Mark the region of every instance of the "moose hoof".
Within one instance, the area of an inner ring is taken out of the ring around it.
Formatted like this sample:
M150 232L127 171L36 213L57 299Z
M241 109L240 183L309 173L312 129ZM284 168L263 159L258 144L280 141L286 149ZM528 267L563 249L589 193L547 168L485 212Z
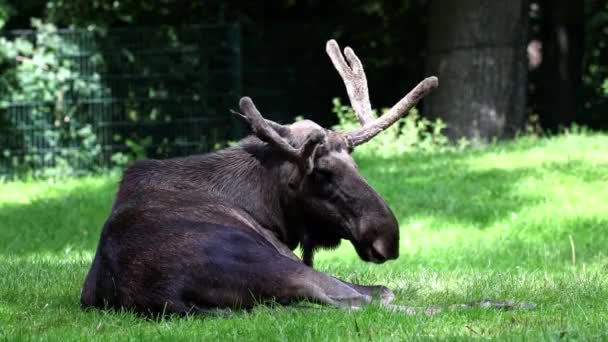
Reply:
M372 302L372 297L366 295L362 295L348 300L351 308L360 308Z
M395 295L393 291L390 289L384 286L379 286L379 297L382 304L389 304L395 299Z
M372 297L365 295L359 295L361 296L357 296L345 298L332 298L333 301L339 306L348 308L353 309L359 309L368 304L372 301Z

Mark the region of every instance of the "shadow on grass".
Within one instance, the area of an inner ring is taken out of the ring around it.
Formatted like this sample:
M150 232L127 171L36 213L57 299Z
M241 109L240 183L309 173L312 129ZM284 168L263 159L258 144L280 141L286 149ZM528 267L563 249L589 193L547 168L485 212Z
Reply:
M568 176L575 177L585 182L602 181L608 181L608 163L585 163L579 160L569 160L569 161L560 163L556 162L542 164L544 167Z
M483 229L518 212L523 208L535 205L543 201L542 193L535 195L521 192L518 188L524 180L542 176L542 172L535 168L499 169L473 170L465 159L470 159L468 155L445 154L429 156L413 155L401 158L377 161L363 160L365 174L376 190L384 196L400 220L413 216L432 217L448 224L460 224Z
M54 253L75 250L85 250L94 251L100 234L102 225L110 211L117 185L115 180L109 178L103 182L78 182L59 196L47 196L42 195L32 200L28 204L12 203L0 204L0 250L3 254L22 255L45 252Z

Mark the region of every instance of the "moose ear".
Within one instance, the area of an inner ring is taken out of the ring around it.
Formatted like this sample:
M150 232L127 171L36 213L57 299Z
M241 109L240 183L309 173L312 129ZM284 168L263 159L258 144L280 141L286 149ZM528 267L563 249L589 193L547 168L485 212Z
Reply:
M313 172L315 159L319 146L322 146L326 137L324 132L320 130L313 130L308 135L305 141L298 150L302 151L302 154L307 156L303 163L296 164L297 167L291 175L288 185L290 189L295 190L299 189L300 186L305 177L309 175Z
M321 130L313 129L308 135L304 143L301 148L304 152L303 154L308 156L305 163L303 171L304 175L308 175L313 172L315 157L319 146L322 146L326 137L325 133Z

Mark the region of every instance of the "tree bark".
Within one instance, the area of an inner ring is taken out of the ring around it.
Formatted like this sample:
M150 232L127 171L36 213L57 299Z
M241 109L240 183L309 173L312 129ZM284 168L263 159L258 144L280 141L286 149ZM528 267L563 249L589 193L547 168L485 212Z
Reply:
M579 0L544 0L542 4L543 15L542 34L543 48L543 58L541 66L541 113L540 117L542 126L551 130L555 130L561 125L565 126L569 125L575 120L581 109L577 106L580 95L582 79L582 71L584 51L584 2Z
M440 83L438 90L429 96L425 103L425 110L429 115L442 118L447 124L446 134L453 139L463 137L482 141L511 136L522 126L526 109L527 77L526 43L528 24L528 0L464 0L454 1L432 0L430 7L430 19L428 37L427 73L438 75Z

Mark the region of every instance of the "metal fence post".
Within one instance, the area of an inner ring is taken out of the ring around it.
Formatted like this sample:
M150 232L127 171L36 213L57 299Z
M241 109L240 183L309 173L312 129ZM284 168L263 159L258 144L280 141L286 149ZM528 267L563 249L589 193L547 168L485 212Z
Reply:
M233 87L232 93L233 93L232 99L234 108L237 108L238 101L243 94L242 92L243 74L242 37L241 30L241 26L239 23L235 23L232 27L231 33L232 39L232 45L234 53L234 64L232 73ZM242 124L234 114L231 118L233 128L231 136L234 139L239 139L244 136L242 127L243 128Z

